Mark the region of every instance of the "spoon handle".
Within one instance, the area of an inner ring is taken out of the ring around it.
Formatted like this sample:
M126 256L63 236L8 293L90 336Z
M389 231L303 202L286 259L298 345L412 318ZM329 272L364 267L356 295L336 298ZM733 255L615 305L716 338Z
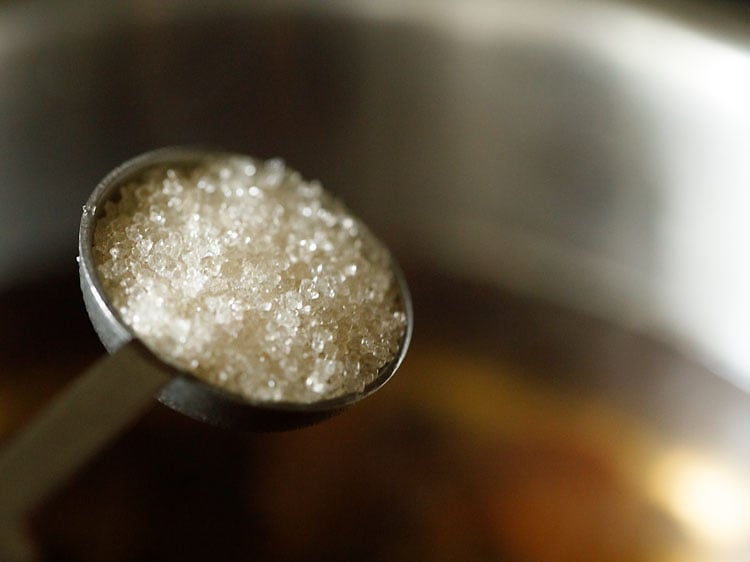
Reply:
M169 382L170 375L140 342L133 340L114 353L98 361L83 373L31 422L16 435L0 453L0 525L16 522L70 477L120 432L136 420L138 415L150 404L155 393Z

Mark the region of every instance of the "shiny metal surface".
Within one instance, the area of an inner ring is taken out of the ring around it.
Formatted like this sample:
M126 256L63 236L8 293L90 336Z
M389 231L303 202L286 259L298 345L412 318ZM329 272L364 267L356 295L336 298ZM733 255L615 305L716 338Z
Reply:
M365 487L381 491L345 453L381 458L363 447L415 463L420 476L391 498L405 510L430 503L413 490L451 490L452 479L428 469L445 458L432 449L392 444L417 410L434 406L433 418L463 422L477 441L458 437L449 459L471 459L490 482L486 461L477 434L494 443L514 434L523 443L580 443L613 461L638 493L674 521L676 549L651 554L655 560L744 562L750 548L750 439L750 219L750 23L739 4L529 0L399 0L307 3L300 0L196 3L176 0L165 3L9 2L0 9L0 290L73 269L80 204L102 174L127 158L158 146L202 143L265 157L281 155L343 197L392 249L405 268L417 305L417 333L428 328L438 344L419 342L416 358L383 399L354 419L372 431L360 436L345 420L261 446L270 473L332 455L342 473L320 469L308 490L300 480L292 489L315 502L315 489L338 490L346 473ZM510 478L517 496L482 480L481 490L511 503L495 503L490 536L530 530L519 560L583 560L572 532L556 534L559 549L544 557L533 537L550 536L572 519L565 511L541 533L517 513L547 513L542 497L554 497L562 507L579 473L566 480L545 472L535 481ZM497 308L451 284L433 300L430 292L447 278L458 278L585 313L574 322L512 305ZM533 374L512 369L489 383L491 369L467 353L479 341L510 354L546 352ZM251 488L268 512L284 503L284 488ZM283 530L303 528L292 515L323 522L311 508L311 515L279 511ZM645 529L636 525L618 547L663 528L659 518ZM317 543L302 532L288 549L298 544L305 553ZM669 360L654 339L693 361ZM592 509L594 522L614 510L612 502ZM446 308L420 322L420 303L427 310ZM420 439L414 441L447 446L442 437ZM606 544L611 530L595 527ZM326 439L350 448L329 450ZM346 510L337 523L355 519ZM416 508L416 521L431 520ZM628 502L623 511L641 514ZM357 487L347 496L362 499Z
M747 153L750 143L750 58L746 44L724 39L713 25L704 32L659 13L612 2L437 2L331 3L314 7L287 2L241 6L219 3L206 10L179 1L162 8L116 5L89 11L84 4L65 3L58 9L65 27L43 19L43 4L12 3L4 8L0 95L2 215L0 278L6 281L70 253L76 206L98 174L130 155L164 144L207 142L263 155L282 154L318 175L401 244L403 251L574 306L676 343L742 386L750 377L750 261L744 258L750 236Z

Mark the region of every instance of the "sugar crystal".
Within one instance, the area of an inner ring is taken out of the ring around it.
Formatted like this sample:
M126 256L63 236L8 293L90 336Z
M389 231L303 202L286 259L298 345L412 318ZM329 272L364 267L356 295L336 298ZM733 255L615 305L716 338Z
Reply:
M342 203L321 188L319 182L308 182L278 159L264 162L245 157L221 157L190 167L153 167L140 180L122 186L118 198L107 202L95 228L93 251L95 265L101 284L124 322L162 359L215 385L259 401L309 402L361 391L396 354L407 323L387 250Z

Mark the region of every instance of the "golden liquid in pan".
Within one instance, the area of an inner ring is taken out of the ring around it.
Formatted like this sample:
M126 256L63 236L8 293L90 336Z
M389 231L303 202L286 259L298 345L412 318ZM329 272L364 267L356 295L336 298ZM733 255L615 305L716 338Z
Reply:
M743 560L750 534L750 475L738 466L692 446L628 404L607 398L630 370L698 369L653 344L576 315L493 291L425 275L412 280L417 318L414 344L402 369L382 391L342 415L317 426L287 433L241 434L208 427L155 404L154 409L33 515L29 522L44 559L84 561L201 560L423 560L723 562ZM7 369L0 379L0 435L7 436L101 351L86 320L75 283L56 283L15 291L0 297L0 358ZM53 324L40 332L41 317Z

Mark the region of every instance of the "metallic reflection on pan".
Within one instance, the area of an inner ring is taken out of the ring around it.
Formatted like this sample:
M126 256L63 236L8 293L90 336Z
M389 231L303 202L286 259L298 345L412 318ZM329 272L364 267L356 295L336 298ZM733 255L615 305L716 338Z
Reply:
M318 427L280 436L235 436L178 419L159 407L36 517L38 544L51 558L106 559L275 557L403 558L577 560L746 560L750 547L746 508L750 470L750 402L742 390L750 379L750 199L750 47L748 21L723 8L694 5L654 9L627 2L472 0L461 2L338 2L307 6L294 2L217 3L201 7L178 0L167 5L55 4L14 2L0 8L0 262L2 359L13 368L0 381L0 428L6 434L98 351L80 309L76 287L49 281L74 276L75 238L81 202L104 172L129 157L157 146L202 143L266 157L283 155L336 192L394 249L412 288L417 320L414 355L397 378L362 408ZM374 548L367 528L383 539Z

